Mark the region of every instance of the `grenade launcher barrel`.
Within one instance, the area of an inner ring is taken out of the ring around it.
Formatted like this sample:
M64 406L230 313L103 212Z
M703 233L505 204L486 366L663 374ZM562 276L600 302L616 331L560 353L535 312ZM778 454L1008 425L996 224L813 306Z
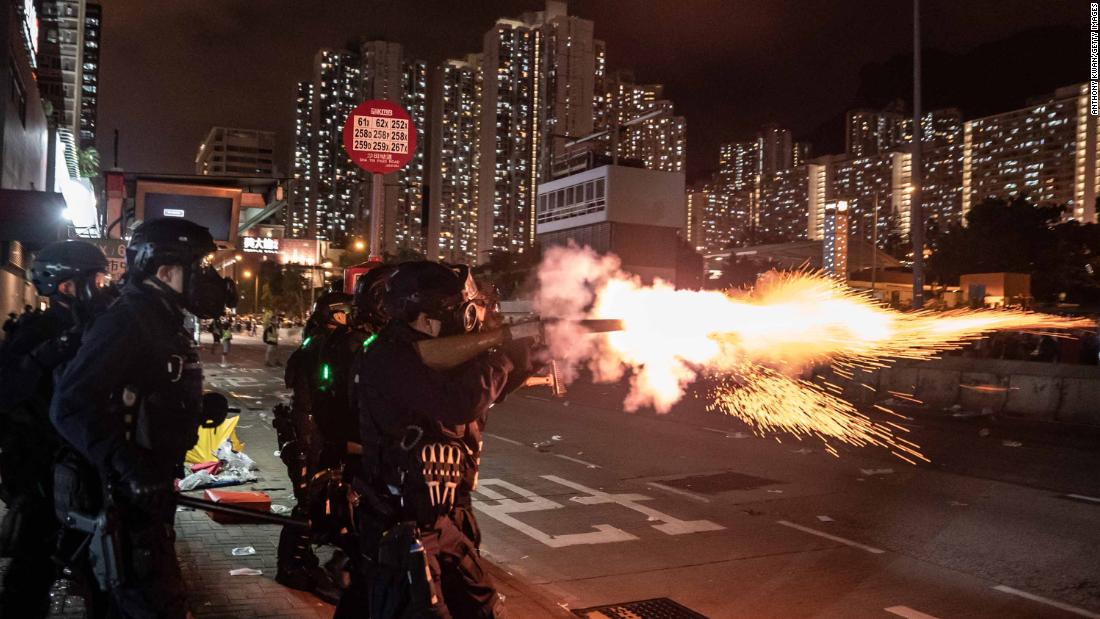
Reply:
M417 342L417 349L424 363L435 370L443 370L455 367L475 357L484 351L512 340L537 337L541 337L544 325L567 321L557 319L544 319L538 321L524 322L510 325L491 331L428 339ZM622 320L612 319L586 319L577 321L568 321L591 333L602 333L624 330Z

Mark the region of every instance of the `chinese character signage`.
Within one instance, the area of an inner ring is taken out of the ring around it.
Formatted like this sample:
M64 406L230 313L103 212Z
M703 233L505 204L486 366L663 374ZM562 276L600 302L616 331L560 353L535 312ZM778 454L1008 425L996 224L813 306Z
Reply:
M242 245L242 251L249 253L257 253L273 255L278 254L280 247L279 245L280 239L263 237L242 237L241 241Z
M345 150L353 162L362 169L375 174L385 174L399 170L411 160L416 148L416 131L409 115L403 108L385 100L369 100L356 107L349 115L344 127L343 138Z

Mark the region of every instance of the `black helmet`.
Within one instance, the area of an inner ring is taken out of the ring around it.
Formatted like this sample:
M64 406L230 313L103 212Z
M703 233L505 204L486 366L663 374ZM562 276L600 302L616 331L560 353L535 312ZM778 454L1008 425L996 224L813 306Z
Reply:
M77 284L77 297L90 292L83 289L89 285L95 287L95 274L106 272L108 265L107 259L101 250L90 242L74 240L56 242L48 245L38 252L30 270L30 279L40 295L49 297L58 294L58 287L63 281L72 280Z
M214 318L222 315L226 307L236 307L237 297L234 282L219 276L213 267L202 265L202 258L218 249L208 229L187 220L166 218L148 221L138 226L134 231L126 252L128 277L133 276L137 279L147 279L182 306L200 318ZM167 265L178 265L184 267L183 294L179 294L169 288L154 276L158 268Z
M343 292L336 291L322 294L315 302L308 321L317 326L321 326L331 324L339 324L334 321L334 314L343 312L346 316L351 314L352 296Z
M153 275L161 265L179 265L186 266L199 262L203 257L217 250L212 236L207 228L183 219L165 218L144 222L135 229L126 251L127 271L133 270L146 275Z
M356 324L367 326L376 330L381 329L389 320L384 301L389 280L397 267L391 265L379 265L361 275L356 281L354 291L354 312L353 319Z
M385 310L393 320L412 321L422 312L443 323L441 334L451 334L475 331L479 328L484 311L477 302L480 294L467 266L454 266L428 261L419 261L400 264L389 279L384 299Z

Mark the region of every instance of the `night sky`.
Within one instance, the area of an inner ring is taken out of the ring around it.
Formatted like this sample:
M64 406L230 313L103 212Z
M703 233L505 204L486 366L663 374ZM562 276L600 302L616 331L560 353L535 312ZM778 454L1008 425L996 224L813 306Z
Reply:
M129 171L191 173L198 144L213 124L277 131L279 168L287 174L292 137L294 84L310 77L313 56L320 47L340 47L361 36L401 42L408 54L433 63L481 50L482 37L497 17L512 17L544 6L539 0L358 0L290 1L195 0L153 3L146 0L102 0L104 16L100 86L99 146L105 168L113 164L112 132L121 130L120 166ZM661 83L688 124L688 180L699 178L715 166L720 142L750 138L761 124L775 121L792 129L796 137L814 141L817 155L843 148L842 113L850 107L908 95L911 78L904 55L911 51L911 3L907 0L755 0L573 0L570 12L594 21L596 37L607 41L610 67L632 68L640 81ZM926 0L922 3L926 57L926 107L951 104L962 107L967 117L1021 106L1027 97L1088 78L1088 1L1031 0Z

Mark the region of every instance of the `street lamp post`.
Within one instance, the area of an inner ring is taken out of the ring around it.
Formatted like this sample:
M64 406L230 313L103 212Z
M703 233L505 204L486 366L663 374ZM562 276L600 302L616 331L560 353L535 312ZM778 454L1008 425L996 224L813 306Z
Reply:
M921 54L920 31L920 0L914 0L913 7L913 122L911 168L912 192L910 200L910 236L913 254L913 298L912 305L914 309L921 309L923 305L924 266L923 261L924 230L921 198L922 182L921 121Z
M871 274L872 298L875 298L877 279L877 249L879 202L879 191L876 189L874 196L874 201L872 217L872 239Z

